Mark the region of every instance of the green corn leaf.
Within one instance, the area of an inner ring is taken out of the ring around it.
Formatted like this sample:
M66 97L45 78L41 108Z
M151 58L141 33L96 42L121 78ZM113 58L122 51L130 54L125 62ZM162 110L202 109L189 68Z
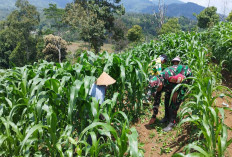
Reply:
M94 118L94 119L98 119L99 117L99 104L95 97L92 98L91 107L91 112Z
M204 154L198 153L192 153L185 155L181 153L176 153L178 154L175 154L171 157L208 157L203 155Z
M1 147L3 143L7 138L8 137L4 135L0 135L0 145Z
M5 99L10 107L12 108L13 105L12 104L11 100L9 100L9 99L5 97Z
M34 126L29 130L24 139L20 145L21 145L20 148L20 152L21 152L24 146L28 139L33 133L39 129L43 128L47 128L48 127L41 125L43 124L38 124Z
M64 157L64 155L62 149L61 144L57 143L56 146L57 151L58 150L60 156L63 157Z
M65 152L65 156L69 157L73 157L73 151L74 150L70 149Z
M210 157L210 154L209 154L202 148L194 144L189 144L188 147L197 151L201 153L201 156L208 157ZM200 155L200 154L199 153L199 155Z
M112 135L113 135L115 139L118 139L118 136L116 131L113 127L108 124L107 124L100 122L95 122L91 124L82 131L79 137L79 141L80 141L85 133L89 130L94 128L98 126L100 126L107 130L108 131L110 131Z
M138 139L138 134L135 128L131 128L130 131L131 129L131 133L132 134L128 135L129 143L129 147L130 147L129 151L131 156L133 157L137 157L141 156L141 155L138 150L138 144L137 137Z

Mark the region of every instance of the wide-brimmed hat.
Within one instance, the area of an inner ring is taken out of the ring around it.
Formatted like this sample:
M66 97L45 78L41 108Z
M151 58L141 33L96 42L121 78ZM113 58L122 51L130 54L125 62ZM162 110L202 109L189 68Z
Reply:
M181 62L181 60L179 56L175 57L172 61L172 62L177 61L177 62Z
M97 80L96 83L96 85L106 85L106 86L114 84L116 81L117 80L115 80L110 76L106 73L104 71Z

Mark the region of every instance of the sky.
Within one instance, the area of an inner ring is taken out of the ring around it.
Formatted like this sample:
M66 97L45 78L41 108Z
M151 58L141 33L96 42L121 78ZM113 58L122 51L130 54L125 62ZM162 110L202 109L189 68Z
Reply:
M212 6L218 7L217 8L218 13L224 14L225 13L227 15L231 12L232 8L232 0L181 0L179 1L188 2L192 2L205 7Z

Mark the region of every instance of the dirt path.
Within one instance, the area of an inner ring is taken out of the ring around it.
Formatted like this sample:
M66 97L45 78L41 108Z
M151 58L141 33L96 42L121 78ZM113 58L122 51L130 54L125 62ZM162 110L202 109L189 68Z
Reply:
M138 123L134 124L139 134L139 139L141 146L142 149L144 149L144 156L147 157L170 157L174 154L179 152L183 152L184 146L185 146L193 141L194 141L193 137L197 137L193 135L196 133L196 129L195 129L189 124L185 124L178 128L176 127L174 130L167 133L163 132L162 129L168 124L163 124L159 123L159 120L162 119L164 111L164 106L160 106L158 117L155 125L147 125L152 113L148 110L152 107L148 106L146 111L147 115L141 117ZM216 103L218 107L224 107L222 104L223 102L229 104L229 107L232 108L232 98L220 98L216 99ZM232 112L227 110L225 110L225 124L230 127L232 128ZM230 157L232 153L232 143L227 150L225 154L226 156ZM232 131L228 130L228 140L232 138Z
M171 156L176 153L182 151L184 146L190 142L191 142L190 133L189 133L192 128L190 128L190 125L186 125L182 128L177 128L177 126L174 130L167 133L162 131L162 129L168 124L163 124L159 123L159 119L162 119L163 115L164 107L160 105L160 109L156 123L153 125L147 125L150 119L151 115L142 117L139 122L135 124L135 126L139 134L139 140L142 145L145 152L144 151L144 156L147 157L156 157L160 156L162 157Z

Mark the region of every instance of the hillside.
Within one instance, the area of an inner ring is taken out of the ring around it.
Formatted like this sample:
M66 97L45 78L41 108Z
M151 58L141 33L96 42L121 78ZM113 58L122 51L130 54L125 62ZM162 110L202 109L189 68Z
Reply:
M58 7L64 8L66 4L71 2L74 0L38 0L40 1L36 0L29 0L29 2L39 8L43 8L48 7L48 4L51 3L56 3ZM15 4L16 0L0 0L0 9L13 8L15 8Z
M172 17L177 17L184 16L191 19L195 19L195 16L194 18L193 13L199 14L199 13L205 8L194 3L190 3L190 2L188 3L183 3L175 4L177 3L171 4L166 6L167 10L166 15ZM153 14L155 10L157 13L158 9L158 6L156 5L153 6L148 6L148 7L141 10L140 12L143 13Z
M193 13L197 13L198 14L205 8L194 3L184 3L178 0L166 0L165 3L167 7L167 16L172 16L176 17L183 16L193 19L194 19ZM158 11L158 0L122 0L121 3L125 6L126 12L144 13L153 14L154 10ZM74 0L39 0L41 1L33 0L29 0L30 3L34 5L40 10L47 7L49 3L56 3L58 7L63 8L64 8L66 4L73 1ZM10 0L6 1L4 0L0 0L0 20L5 18L14 8L15 10L15 5L16 0Z
M158 5L159 1L160 0L121 0L121 2L124 6L126 10L126 12L130 12L143 13L148 13L145 10L145 9L153 7L156 5ZM178 0L166 0L165 3L167 5L174 4L172 3L178 4L182 4L184 3Z

